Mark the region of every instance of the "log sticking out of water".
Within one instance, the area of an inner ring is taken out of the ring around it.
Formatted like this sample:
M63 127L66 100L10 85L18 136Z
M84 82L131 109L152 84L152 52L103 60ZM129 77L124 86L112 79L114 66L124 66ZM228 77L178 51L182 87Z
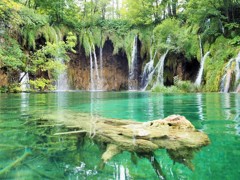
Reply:
M191 162L195 151L197 151L202 147L208 145L210 141L207 135L195 129L195 128L185 117L178 115L172 115L164 119L151 121L142 123L133 121L125 120L110 119L99 117L92 117L86 114L63 112L59 115L53 114L42 119L54 120L51 123L63 124L67 127L74 127L76 131L59 134L59 135L66 134L73 134L85 132L92 139L97 142L106 144L106 150L102 156L102 160L104 163L110 160L114 156L124 151L128 151L132 153L136 153L138 155L148 155L153 154L156 149L167 149L168 154L173 160L175 162L183 163L191 169L195 168Z

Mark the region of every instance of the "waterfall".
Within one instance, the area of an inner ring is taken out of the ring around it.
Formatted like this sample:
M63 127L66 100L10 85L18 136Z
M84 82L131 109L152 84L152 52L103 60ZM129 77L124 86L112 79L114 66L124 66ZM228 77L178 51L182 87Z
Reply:
M135 35L134 40L132 51L130 67L129 78L129 90L136 90L138 85L137 86L138 76L138 51L137 47L138 43L138 36L136 36Z
M96 52L94 47L93 51L94 49L93 53L94 61L94 68L97 80L97 83L96 84L98 88L98 82L100 78L99 77L98 66Z
M151 55L150 61L147 63L146 64L144 68L143 74L142 75L141 84L141 88L144 92L145 91L149 83L152 79L152 78L154 71L154 60L156 55L156 51L153 58Z
M164 84L164 75L163 77L164 73L164 64L166 57L168 53L168 49L160 58L160 59L156 67L156 71L158 72L157 76L157 80L155 84L156 85L154 86L159 85L163 86Z
M225 93L229 92L231 81L232 69L231 71L232 64L235 59L231 59L227 64L225 67L225 70L226 72L223 76L221 80L221 82L220 91Z
M65 91L69 90L68 79L68 75L66 70L65 70L60 74L59 74L57 82L57 86L56 90L59 91Z
M65 91L69 90L68 80L68 76L66 68L64 71L59 73L58 78L56 84L56 91ZM61 58L57 57L56 60L61 62L61 64L64 64L64 60Z
M220 91L225 93L229 92L231 86L232 78L233 71L235 74L235 91L238 92L240 87L239 81L240 77L240 53L239 53L236 58L232 59L231 58L225 67L225 72L226 72L223 76L221 80ZM235 70L233 67L233 63L235 60Z
M29 74L27 72L24 72L20 73L20 80L19 78L20 82L21 88L22 91L26 91L30 89L29 80Z
M145 65L142 77L141 86L143 91L146 90L146 89L152 80L155 73L157 77L154 86L160 85L163 86L164 84L164 63L169 50L167 50L160 58L158 63L154 69L154 61L156 54L156 52L153 58Z
M236 76L235 81L236 86L239 84L236 84L240 82L238 82L240 79L240 51L236 58L236 64L235 69L236 73L235 71Z
M228 69L228 70L225 77L225 82L224 91L222 92L226 93L229 92L230 87L231 85L232 73L231 69Z
M98 66L98 62L96 52L94 45L92 45L93 48L91 49L91 47L90 48L90 83L91 81L90 89L91 91L102 90L103 90L103 75L102 71L103 67L102 50L102 48L100 48L100 66ZM100 73L99 75L99 71L100 69ZM94 50L92 52L92 49Z
M201 58L201 62L200 69L197 76L195 83L196 86L200 86L201 84L204 67L204 64L206 59L210 53L209 51Z

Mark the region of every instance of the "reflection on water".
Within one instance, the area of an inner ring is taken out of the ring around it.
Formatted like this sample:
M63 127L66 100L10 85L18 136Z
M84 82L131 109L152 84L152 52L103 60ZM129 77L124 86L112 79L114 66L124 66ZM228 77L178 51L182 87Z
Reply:
M197 94L196 96L197 100L197 104L199 117L200 120L204 120L203 113L203 109L202 105L203 107L202 100L202 94Z
M103 171L98 168L103 149L97 145L90 141L84 143L84 146L78 146L82 143L74 136L54 136L53 134L57 132L62 131L61 126L53 128L38 128L42 124L37 124L33 121L36 115L51 114L57 112L60 118L67 111L83 112L90 114L93 122L97 121L99 116L126 120L131 119L142 122L162 118L172 114L178 114L186 116L194 125L196 128L201 130L208 134L211 140L212 144L204 148L196 154L193 162L196 168L193 172L184 166L176 162L175 166L164 150L159 150L154 153L168 179L238 179L240 176L239 163L240 155L240 94L222 94L218 93L208 94L164 94L140 92L118 92L114 93L100 92L61 92L57 93L29 94L28 93L18 94L0 94L0 171L23 155L26 148L30 149L32 154L24 159L21 163L14 167L3 177L7 179L45 179L124 179L158 179L148 160L143 158L138 158L134 164L131 158L131 154L127 152L123 152L122 154L115 157L105 165ZM91 131L93 136L95 127L91 126Z
M240 135L240 97L238 94L238 98L235 98L236 110L236 114L234 118L234 120L236 123L236 125L235 126L237 135Z

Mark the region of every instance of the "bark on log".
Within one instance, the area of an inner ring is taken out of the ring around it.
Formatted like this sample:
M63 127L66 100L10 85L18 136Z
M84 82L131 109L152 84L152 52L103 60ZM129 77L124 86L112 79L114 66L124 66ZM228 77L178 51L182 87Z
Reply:
M146 155L153 154L156 149L166 149L169 155L173 160L175 162L183 163L191 169L195 168L191 162L194 156L194 152L199 150L202 147L208 145L210 141L207 135L200 131L196 130L194 126L183 116L177 115L172 115L164 119L151 121L142 123L128 120L109 119L101 117L94 117L87 114L64 112L60 113L62 114L54 114L44 117L43 119L59 124L63 124L67 127L73 127L77 129L75 133L71 131L67 133L60 134L58 135L69 134L73 134L86 132L87 136L97 142L107 144L106 150L102 156L102 159L104 163L111 159L114 156L124 151L128 151L140 155Z

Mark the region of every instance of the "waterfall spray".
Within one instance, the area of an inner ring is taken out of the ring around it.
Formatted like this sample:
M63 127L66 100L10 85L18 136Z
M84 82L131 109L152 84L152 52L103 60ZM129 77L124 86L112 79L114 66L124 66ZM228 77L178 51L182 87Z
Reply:
M225 93L229 92L231 80L232 76L231 78L232 73L231 66L232 68L232 63L233 63L235 59L230 59L226 66L225 67L225 72L226 72L223 76L221 80L221 84L220 89L221 92L225 92Z
M163 86L164 84L164 75L163 77L164 73L164 65L166 57L168 53L168 49L160 58L160 59L156 67L156 71L158 72L156 84L155 82L155 86L158 85Z
M64 71L59 73L58 78L56 84L56 90L59 91L65 91L69 90L68 79L67 71L65 69ZM63 58L59 57L54 58L62 64L64 64L64 62ZM60 52L57 53L60 54Z
M210 52L208 51L203 57L201 60L200 70L199 70L195 83L196 86L200 86L202 81L203 72L204 70L204 64L207 57L209 56Z
M20 80L19 78L20 82L21 88L22 91L26 91L30 89L29 80L29 74L26 72L22 72L20 75Z
M129 90L136 90L138 85L137 86L138 76L138 48L137 50L138 43L137 45L138 41L138 36L135 36L134 39L133 47L132 52L130 67L129 78Z
M96 50L94 44L91 45L93 46L89 46L90 48L90 84L90 89L91 91L102 90L103 86L103 75L102 71L103 65L102 52L102 48L100 48L100 66L98 65L98 61L96 53Z
M154 70L154 58L153 59L152 57L148 63L147 62L144 68L143 75L142 73L141 85L141 89L144 90L146 89L149 83L149 81L153 80L152 79L152 77ZM156 52L154 56L155 58Z

